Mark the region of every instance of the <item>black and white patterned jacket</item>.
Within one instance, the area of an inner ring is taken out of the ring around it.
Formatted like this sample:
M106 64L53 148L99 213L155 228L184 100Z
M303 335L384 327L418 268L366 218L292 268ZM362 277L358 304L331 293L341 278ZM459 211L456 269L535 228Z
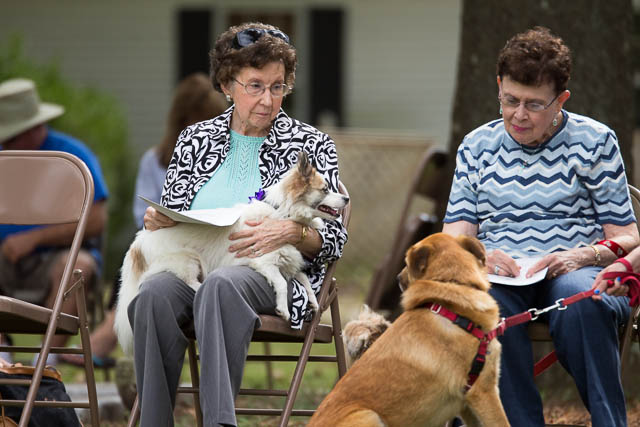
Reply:
M212 176L221 165L229 152L230 124L233 106L218 117L189 126L179 136L167 173L160 204L175 210L188 210L197 192ZM329 136L311 126L291 118L281 110L277 116L268 135L261 145L259 152L259 167L263 189L279 180L297 161L298 153L303 150L308 154L310 161L335 192L338 187L338 165L335 145ZM325 264L340 257L347 238L347 233L340 219L333 221L325 221L325 229L318 230L323 242L322 247L318 255L307 264L306 272L317 295L324 276ZM301 328L307 314L308 297L302 285L294 280L293 287L293 306L291 312L291 326L297 329Z

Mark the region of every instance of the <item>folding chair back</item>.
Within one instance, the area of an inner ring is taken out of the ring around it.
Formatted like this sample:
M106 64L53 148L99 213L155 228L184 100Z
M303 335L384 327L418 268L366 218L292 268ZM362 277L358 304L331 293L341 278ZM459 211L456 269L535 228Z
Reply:
M401 313L401 309L399 305L401 292L397 284L396 276L404 267L404 258L406 250L412 245L423 238L441 229L440 219L435 216L424 213L416 216L411 216L411 208L417 198L423 198L435 201L442 199L440 192L445 191L447 187L442 185L442 175L445 171L447 156L446 152L430 147L425 153L419 165L408 192L394 239L390 249L376 269L365 302L373 311L388 310L392 319ZM441 207L436 205L434 209L436 213L442 211Z
M96 395L86 315L83 281L80 270L72 271L82 243L94 194L93 182L89 169L80 159L67 153L52 151L0 151L0 224L24 224L45 225L77 223L76 229L53 308L49 309L0 295L0 333L31 333L44 335L42 347L23 347L1 346L0 351L11 351L40 353L32 379L23 381L23 385L29 385L29 391L25 401L0 400L0 405L24 406L20 422L21 427L26 426L34 406L55 406L81 408L90 408L92 426L99 426ZM89 402L44 402L35 400L48 352L84 354L86 376L88 385ZM55 333L74 334L81 333L82 348L51 348L52 339ZM73 289L76 293L78 307L78 317L60 313L63 301Z
M327 266L326 272L318 297L319 308L309 322L305 322L301 330L292 329L289 323L275 315L259 315L262 324L253 334L252 341L268 343L275 342L289 342L302 344L299 355L249 355L246 361L271 362L296 362L296 367L288 390L273 389L270 384L267 389L241 389L239 395L277 396L286 398L283 409L270 409L236 408L236 413L240 415L280 415L279 426L287 426L290 416L312 416L315 410L297 410L293 408L307 362L336 362L339 379L346 373L346 360L342 333L336 282L334 276L337 260ZM198 358L193 327L184 332L190 340L187 350L192 382L192 387L178 387L178 393L193 393L197 423L199 427L203 425L202 414L199 401L199 381ZM333 340L336 356L313 356L309 354L314 343L330 344ZM134 427L138 419L140 411L138 398L136 398L131 413L128 426ZM342 211L342 221L346 229L349 223L351 212L351 201ZM330 307L331 324L320 324L321 316ZM343 195L350 195L341 181L338 188Z

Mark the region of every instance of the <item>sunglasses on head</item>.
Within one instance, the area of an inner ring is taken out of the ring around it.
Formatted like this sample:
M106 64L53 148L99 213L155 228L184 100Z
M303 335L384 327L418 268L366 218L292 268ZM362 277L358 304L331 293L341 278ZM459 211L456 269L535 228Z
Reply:
M277 30L268 30L256 28L249 28L239 32L235 34L233 41L233 49L239 49L248 46L254 43L262 37L263 35L268 34L274 37L280 38L288 44L290 44L289 38L286 34L281 31Z

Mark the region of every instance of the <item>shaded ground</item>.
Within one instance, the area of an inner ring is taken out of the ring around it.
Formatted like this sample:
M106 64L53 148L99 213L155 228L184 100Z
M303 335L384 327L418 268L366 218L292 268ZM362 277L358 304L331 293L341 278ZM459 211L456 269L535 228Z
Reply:
M575 424L580 424L591 427L590 417L588 413L581 403L575 403L573 404L569 404L547 407L545 409L545 418L548 423ZM640 427L640 402L636 402L629 405L627 412L629 427Z

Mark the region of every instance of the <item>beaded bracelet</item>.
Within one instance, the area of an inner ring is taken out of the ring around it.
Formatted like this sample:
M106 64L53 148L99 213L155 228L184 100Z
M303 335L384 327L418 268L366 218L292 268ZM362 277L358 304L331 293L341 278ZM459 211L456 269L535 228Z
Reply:
M595 245L590 245L592 246L588 246L594 251L595 258L594 261L593 266L597 266L599 265L601 260L601 256L600 252L596 247Z

